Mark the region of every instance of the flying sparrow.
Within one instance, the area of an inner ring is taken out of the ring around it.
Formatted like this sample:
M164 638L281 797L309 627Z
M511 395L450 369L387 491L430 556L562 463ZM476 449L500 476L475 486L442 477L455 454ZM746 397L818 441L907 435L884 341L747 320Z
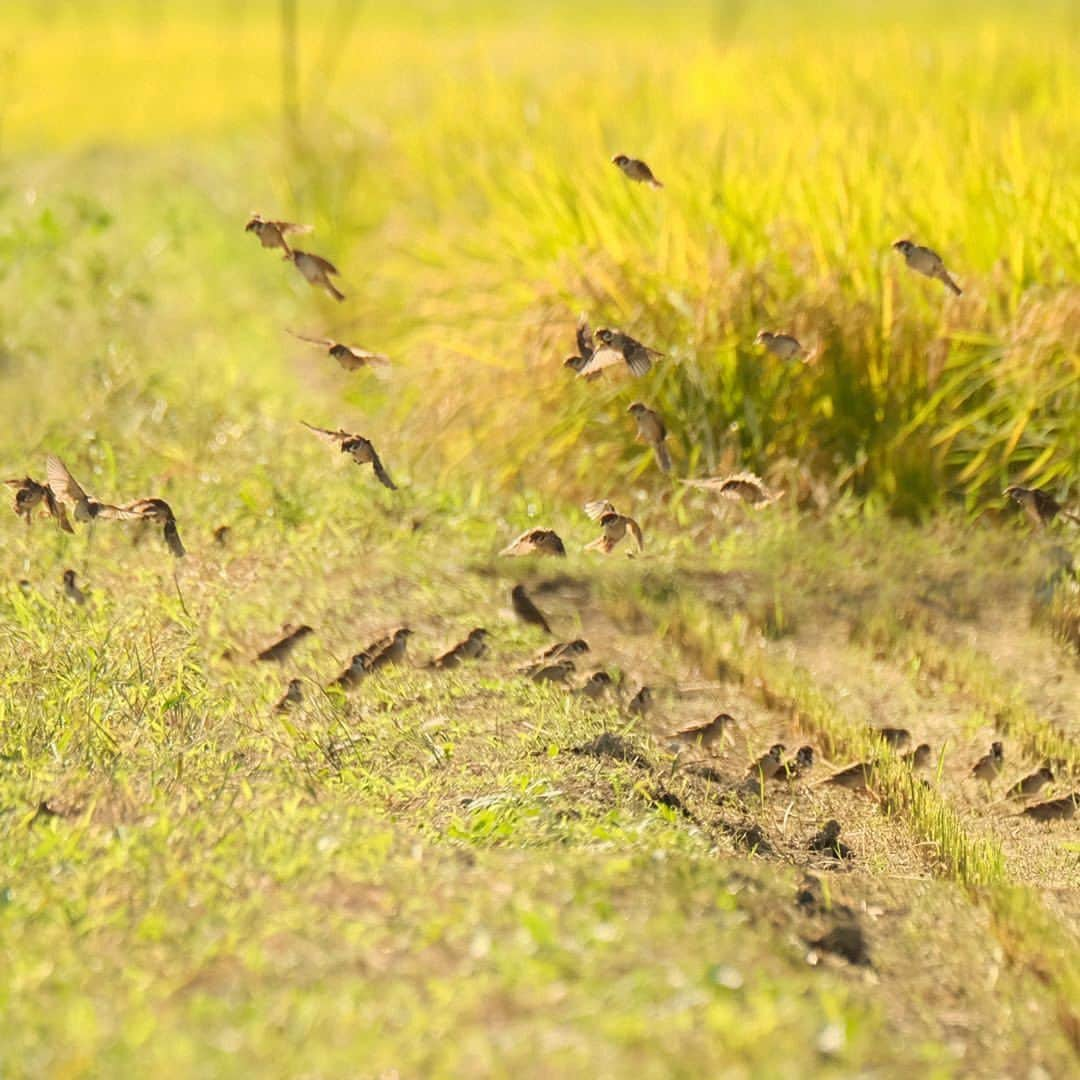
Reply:
M797 750L795 757L783 762L772 779L778 781L786 781L790 782L799 779L809 772L813 765L814 757L813 747L803 746Z
M854 791L863 791L869 787L869 779L873 769L873 762L865 762L852 765L828 777L826 781L829 785L839 786Z
M258 662L272 662L283 663L287 661L298 644L314 632L313 628L306 624L295 628L285 627L285 635L258 653L255 658Z
M744 502L755 508L762 508L782 498L783 492L774 492L767 488L763 481L753 473L738 473L723 477L711 477L703 479L684 479L679 482L693 487L715 491L725 498Z
M902 253L908 267L923 275L939 280L956 296L962 295L962 291L949 274L940 256L931 249L918 245L907 239L902 239L893 243L892 247Z
M768 780L774 777L781 767L783 751L787 748L782 744L775 744L751 765L747 771L747 778L753 781L762 780Z
M651 369L654 358L664 357L663 353L644 345L623 332L606 328L596 330L595 339L599 344L594 350L590 358L578 371L579 377L587 377L619 363L625 363L633 375L642 376L648 373Z
M138 520L163 526L163 537L172 554L177 558L183 558L187 554L180 538L174 514L168 503L159 498L149 498L136 501L120 509Z
M516 556L543 555L563 557L567 554L562 540L553 530L541 528L534 528L525 531L499 552L499 556Z
M695 745L704 750L710 750L715 744L720 743L730 734L730 729L735 723L734 718L727 713L720 713L711 719L689 724L673 732L671 738Z
M639 524L633 519L617 512L612 504L606 500L597 500L585 504L585 512L592 520L598 520L603 530L602 536L586 545L584 550L598 550L608 555L614 548L629 532L633 537L639 552L644 550L643 536Z
M339 272L335 266L323 257L296 249L287 250L286 258L292 261L304 278L314 287L320 287L324 289L337 301L342 301L346 298L335 286L330 279L331 275L340 276Z
M1050 493L1042 489L1011 485L1004 490L1003 495L1010 498L1024 509L1028 516L1035 525L1041 528L1050 525L1059 514L1064 518L1076 524L1080 524L1080 514L1064 509Z
M627 712L633 715L644 716L651 710L653 703L653 694L651 688L643 685L630 701L627 706Z
M931 747L925 743L921 743L913 750L906 753L901 756L901 761L907 764L915 771L921 770L930 764L932 754Z
M301 420L303 425L323 440L338 446L341 452L349 454L357 465L372 464L375 475L384 486L391 490L398 490L384 467L372 442L363 436L347 432L342 429L334 431L311 425Z
M1039 821L1064 820L1072 819L1076 813L1077 805L1080 800L1080 793L1074 793L1060 798L1029 806L1023 810L1023 815Z
M86 604L86 596L76 583L76 575L74 570L68 569L63 572L63 589L66 599L80 606Z
M546 618L529 597L523 585L519 584L512 589L511 596L514 613L526 624L537 626L547 633L552 633L551 629Z
M70 533L74 531L69 521L63 503L59 502L48 484L41 484L28 477L8 480L4 483L15 490L13 509L16 515L25 519L27 527L31 525L33 509L42 504L45 512L42 516L51 516L62 531Z
M784 361L801 358L805 364L808 358L808 351L794 336L784 333L775 333L762 329L755 336L754 343L762 346L771 354Z
M302 684L301 679L294 678L289 681L286 692L277 703L274 708L275 714L284 714L294 707L302 704L303 699Z
M659 414L640 401L636 401L629 406L627 412L634 416L637 424L637 438L652 448L658 465L664 473L670 473L672 465L666 442L667 433L666 428Z
M664 186L654 175L651 169L644 161L629 157L623 154L619 154L612 157L611 162L617 166L628 179L640 183L645 183L658 190Z
M1009 789L1008 796L1014 798L1026 798L1035 795L1047 784L1053 782L1054 778L1053 771L1047 766L1043 766L1019 781Z
M484 628L475 628L462 640L433 660L430 666L439 670L447 670L458 667L463 661L480 658L486 651L486 640L488 633Z
M57 500L71 505L73 516L76 522L90 522L100 517L106 520L131 520L141 515L127 509L100 502L88 496L75 480L59 458L49 454L46 459L46 469L48 480L48 485L54 493Z
M1004 762L1003 744L999 741L994 741L988 753L978 760L971 770L972 777L990 784L999 775L1003 768Z
M281 248L287 255L291 252L285 237L290 234L308 233L312 231L312 226L296 224L284 221L276 221L264 219L259 213L253 213L245 227L245 231L255 233L264 248Z
M328 350L328 354L336 360L344 370L353 371L369 366L377 366L384 367L390 364L389 358L382 354L374 353L358 347L346 345L331 339L311 337L288 330L289 335L313 345L324 347Z

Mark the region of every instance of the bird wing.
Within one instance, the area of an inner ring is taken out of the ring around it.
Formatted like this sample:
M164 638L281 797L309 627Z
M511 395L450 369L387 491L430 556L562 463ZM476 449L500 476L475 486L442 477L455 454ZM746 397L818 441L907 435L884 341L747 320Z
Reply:
M302 253L325 273L341 276L339 270L328 260L320 256L310 252Z
M58 501L49 485L44 485L45 499L49 514L55 519L61 531L71 534L74 530L68 518L64 504Z
M369 444L371 452L371 459L374 472L378 480L386 487L391 490L397 490L396 486L389 475L373 445Z
M638 523L633 519L629 517L625 517L624 519L636 543L639 552L644 551L644 543L642 531Z
M580 356L586 362L590 359L595 350L592 331L585 315L582 314L576 327L576 341Z
M293 223L285 221L275 221L271 222L281 234L306 234L314 231L314 227L310 225Z
M605 346L594 350L578 371L578 377L587 377L623 362L624 358L622 353L612 348Z
M58 499L76 505L88 499L86 494L60 459L53 455L48 455L46 459L46 471L49 485Z
M356 370L367 365L390 365L390 358L383 354L371 352L361 348L352 346L343 346L348 355L335 357L345 370Z
M171 518L165 522L163 529L163 537L171 553L177 558L183 558L186 554L186 550L180 538L176 524L174 520Z
M313 337L293 331L287 328L285 332L297 339L311 344L328 348L332 348L336 343L330 339L319 337Z
M339 445L347 439L354 437L341 429L334 431L315 426L310 424L305 421L301 421L302 424L317 436L330 443Z
M122 521L142 519L146 516L143 512L126 507L119 507L111 504L97 503L97 510L94 516L103 520L117 520Z
M595 500L585 503L583 509L587 516L592 520L598 520L606 514L616 512L614 505L609 500Z
M628 346L623 358L632 374L639 377L648 373L652 365L652 356L655 351L634 342L632 346ZM657 356L663 355L656 352Z

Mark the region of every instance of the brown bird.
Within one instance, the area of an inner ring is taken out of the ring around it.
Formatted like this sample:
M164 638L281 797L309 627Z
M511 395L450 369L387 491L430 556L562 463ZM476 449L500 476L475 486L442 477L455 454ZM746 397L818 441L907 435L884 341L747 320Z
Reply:
M863 791L869 787L870 776L874 767L872 762L865 762L852 765L828 777L826 783L855 791Z
M747 769L747 778L753 781L772 779L781 768L782 760L782 755L785 749L784 744L776 743Z
M659 189L664 186L655 176L649 166L642 160L629 157L623 154L619 154L612 157L611 162L615 164L628 179L640 183L645 183L654 188Z
M786 781L791 782L804 776L812 768L814 760L814 752L811 746L801 746L794 757L783 763L772 779L776 781Z
M523 585L519 584L512 589L511 596L514 613L526 624L537 626L547 633L553 633L546 618L529 597Z
M599 344L593 351L587 362L578 368L578 376L586 378L624 362L634 376L646 375L652 367L653 359L663 357L663 353L644 345L628 335L617 330L603 328L595 332L595 339Z
M312 226L294 224L290 222L264 219L260 213L252 213L250 219L245 227L245 231L255 233L264 248L281 248L288 256L291 250L286 240L286 235L308 233L312 231Z
M774 492L767 488L763 481L754 474L745 472L722 477L711 477L703 479L684 479L679 482L694 487L714 491L727 499L744 502L757 509L767 506L781 498L784 492Z
M405 660L408 638L414 633L408 627L400 627L393 632L388 643L378 651L371 656L366 665L366 671L370 673L387 666L400 663Z
M347 432L342 429L335 431L315 426L301 420L303 425L323 440L338 446L341 452L349 454L358 465L371 464L378 480L390 490L397 490L396 486L386 470L372 442L363 436Z
M932 755L931 747L925 743L921 743L913 750L906 753L901 756L901 761L909 765L913 770L917 771L922 769L929 765Z
M346 298L343 293L339 291L330 279L331 275L340 276L339 272L335 266L323 257L296 249L287 250L286 258L292 262L308 283L315 287L320 287L324 289L337 301L342 301Z
M978 760L971 770L972 777L990 784L999 775L1003 768L1004 760L1003 744L999 741L994 741L988 753Z
M592 673L581 687L575 693L593 700L600 698L614 685L614 681L609 673L600 669Z
M49 454L46 459L46 468L49 486L59 502L69 504L72 508L72 515L76 522L91 522L99 518L107 520L133 520L141 515L127 509L103 503L88 496L75 480L59 458Z
M540 651L537 655L537 661L550 661L559 659L563 657L574 657L582 655L590 651L588 644L584 639L579 638L568 642L559 642Z
M1077 805L1080 800L1080 793L1074 793L1060 798L1029 806L1022 811L1023 815L1039 821L1065 820L1072 819L1076 813Z
M1047 766L1043 766L1014 784L1008 791L1008 796L1012 798L1027 798L1036 794L1047 784L1053 782L1054 776L1052 769Z
M283 663L287 661L298 644L310 635L314 634L313 628L306 624L293 628L289 626L284 627L285 635L256 655L255 660L261 662L272 662Z
M803 362L807 361L809 354L802 344L794 336L784 333L776 333L761 329L755 337L754 343L762 346L771 354L784 361L801 358Z
M228 542L231 532L230 526L222 524L216 527L213 531L213 537L216 544L220 546L225 546Z
M871 728L871 733L876 735L892 748L903 751L910 743L912 737L907 729L894 727L884 727L880 728Z
M390 364L389 357L354 346L349 346L331 339L308 336L287 330L291 336L313 345L324 347L328 350L328 354L338 362L341 367L347 371L354 371L370 366L385 367Z
M183 558L187 554L180 538L174 514L168 503L159 498L149 498L136 501L120 509L138 520L153 524L161 524L163 528L163 537L172 554L177 558Z
M666 442L667 433L666 428L659 414L640 401L636 401L629 406L627 412L634 416L637 424L637 438L652 448L658 465L664 473L670 473L672 465Z
M286 691L274 708L275 714L283 714L302 703L303 699L302 682L297 678L291 678Z
M654 698L651 688L643 685L630 701L627 706L627 712L633 715L644 716L652 709Z
M939 280L952 292L957 296L962 295L962 291L947 271L943 261L939 255L929 248L918 245L907 239L902 239L893 243L892 247L902 253L908 267L923 275Z
M31 526L33 510L40 505L44 510L43 516L51 516L56 522L59 529L70 534L74 531L67 516L63 503L59 502L48 484L41 484L28 477L20 479L13 479L3 482L15 490L13 509L16 515L25 519L27 527Z
M74 570L68 569L63 572L62 580L65 598L80 607L86 603L86 596L76 583L76 575Z
M540 665L527 673L527 677L536 682L565 682L575 670L574 662L566 657L550 664Z
M810 840L808 846L811 850L827 854L839 859L847 859L853 856L851 848L838 839L842 828L836 819L830 819Z
M642 552L644 548L642 531L636 520L617 512L612 504L606 500L597 500L585 504L585 512L592 520L598 520L603 530L602 536L586 545L584 550L598 550L608 555L628 532L633 536L638 552Z
M473 628L465 638L437 657L431 662L430 666L439 670L449 670L457 667L466 660L477 659L484 655L487 649L486 642L489 633L484 628Z
M562 539L553 530L541 528L534 528L525 531L499 552L499 556L511 556L518 557L532 555L543 555L561 557L565 557L566 551Z
M1050 493L1042 489L1011 485L1004 490L1003 495L1010 498L1021 506L1035 525L1042 528L1052 523L1059 514L1065 519L1080 525L1080 514L1064 509Z
M579 352L563 361L565 366L580 374L594 355L595 349L593 334L585 315L581 314L576 329L576 345ZM602 375L601 369L583 374L587 381L593 381Z
M710 750L715 744L720 743L730 735L730 729L735 723L734 718L727 713L721 713L708 720L691 723L671 733L671 738L697 746L703 750Z
M346 691L356 686L366 673L371 657L366 650L353 655L348 665L340 675L331 683L329 688L334 688Z

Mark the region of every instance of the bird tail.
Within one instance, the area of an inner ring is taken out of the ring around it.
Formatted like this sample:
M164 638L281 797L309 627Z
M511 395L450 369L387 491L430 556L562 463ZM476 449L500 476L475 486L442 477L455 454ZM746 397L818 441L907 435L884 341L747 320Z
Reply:
M337 289L333 282L328 279L325 282L326 289L335 299L340 302L344 300L345 296L341 291Z
M666 474L671 472L672 464L669 452L664 441L660 441L654 446L654 450L658 466Z
M649 180L650 185L655 189L662 189L664 186L664 184L654 177Z
M943 271L942 280L945 285L954 295L958 296L962 295L962 290L950 276L947 271Z

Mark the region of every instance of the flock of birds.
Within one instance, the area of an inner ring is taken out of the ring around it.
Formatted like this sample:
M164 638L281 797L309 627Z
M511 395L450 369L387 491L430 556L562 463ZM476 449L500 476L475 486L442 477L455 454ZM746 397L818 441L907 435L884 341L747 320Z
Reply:
M161 528L165 545L178 560L186 555L172 507L160 497L145 497L118 506L88 495L63 462L52 453L46 457L44 484L28 476L4 482L14 490L14 512L29 525L35 513L52 518L61 531L74 533L72 522L88 525L98 521L131 521ZM618 329L604 327L593 332L583 315L576 329L576 351L563 365L589 382L624 366L633 377L645 376L665 354ZM278 249L312 287L324 290L338 302L346 298L332 280L340 272L327 258L292 246L289 237L310 232L312 227L255 215L245 225L265 249ZM411 629L401 626L359 651L328 687L347 692L371 674L405 660ZM739 790L763 792L766 782L804 779L814 765L814 748L805 745L786 758L786 746L777 742L751 764ZM723 712L710 720L682 727L669 735L672 750L694 746L703 757L689 767L715 779L720 776L708 761L729 740L736 721ZM646 547L641 525L605 499L586 503L585 513L602 531L585 549L609 554L628 536L639 553ZM575 671L575 661L590 650L581 638L545 647L518 673L539 683L567 683ZM758 509L783 497L751 472L680 480ZM300 423L359 465L370 465L377 480L390 491L398 490L371 440L360 434ZM1080 517L1042 489L1011 485L1003 494L1017 503L1041 529L1060 517L1080 525ZM636 438L651 448L660 471L672 473L665 420L644 402L634 401L627 410L636 423ZM954 296L963 294L939 254L905 238L892 244L913 271L942 283ZM326 350L346 371L386 369L388 357L331 339L294 334L298 339ZM565 542L550 528L530 528L503 547L500 556L566 556ZM484 656L489 632L477 628L427 664L434 670L448 670ZM873 733L915 771L929 767L933 752L925 742L911 749L908 730L882 727ZM754 341L779 360L811 362L812 353L790 333L761 329ZM848 766L822 782L853 791L869 791L879 762L874 759ZM284 663L313 629L305 625L285 628L284 635L257 654L256 661ZM1079 793L1027 806L1022 813L1042 821L1073 817L1080 799ZM511 592L512 611L525 623L552 635L548 620L520 583ZM1003 743L996 741L971 769L971 777L990 786L1004 769ZM1008 796L1029 801L1055 778L1048 763L1010 787ZM620 154L611 161L630 180L657 189L664 188L646 162ZM617 690L613 677L603 669L594 671L574 692L595 701ZM303 702L303 681L293 678L274 709L283 713ZM624 707L630 715L642 716L653 707L653 691L643 685ZM820 849L842 853L837 822L830 822L822 832ZM63 574L63 593L77 605L87 600L70 569ZM216 529L215 538L223 544L228 527Z

